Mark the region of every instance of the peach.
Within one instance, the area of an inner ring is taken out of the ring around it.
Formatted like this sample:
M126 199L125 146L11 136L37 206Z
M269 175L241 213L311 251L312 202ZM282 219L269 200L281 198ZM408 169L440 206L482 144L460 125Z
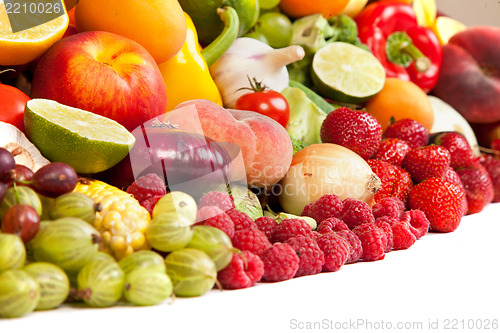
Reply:
M488 123L500 121L500 73L500 28L489 26L478 26L469 28L454 35L443 48L443 60L438 82L432 93L449 104L462 114L468 122L479 123Z
M197 99L181 103L173 110L166 114L165 121L177 126L181 130L202 134L218 142L224 142L236 144L240 148L243 161L240 166L233 166L234 180L246 175L246 180L249 186L267 188L279 182L284 176L290 167L293 154L292 144L289 136L285 129L275 120L252 111L246 111L226 109L208 100Z

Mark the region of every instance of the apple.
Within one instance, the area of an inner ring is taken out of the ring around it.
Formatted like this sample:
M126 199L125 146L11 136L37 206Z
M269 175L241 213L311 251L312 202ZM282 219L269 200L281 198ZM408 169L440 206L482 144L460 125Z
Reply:
M432 93L456 109L469 123L489 123L500 121L500 64L500 28L491 26L475 26L455 34L443 48L443 59L438 81Z
M138 126L154 117L165 113L167 97L165 85L158 67L151 55L139 44L132 40L113 33L97 31L79 33L63 38L52 46L41 58L34 72L32 83L32 98L40 98L51 99L63 104L89 111L115 120L131 131Z
M290 167L293 155L293 150L291 140L285 129L276 121L268 117L255 112L238 110L226 109L211 101L198 99L185 102L180 104L173 110L167 113L164 120L184 131L202 134L220 143L229 143L236 144L241 152L242 160L235 158L232 167L234 175L233 180L238 180L242 173L250 187L268 188L280 181L285 175Z

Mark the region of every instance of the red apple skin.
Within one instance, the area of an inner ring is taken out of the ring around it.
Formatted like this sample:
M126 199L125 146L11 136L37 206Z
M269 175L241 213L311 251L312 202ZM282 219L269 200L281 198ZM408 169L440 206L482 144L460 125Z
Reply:
M463 115L467 121L477 123L488 123L500 121L500 28L489 26L478 26L469 28L453 36L447 44L443 46L443 60L438 82L432 93L452 106Z
M44 54L36 68L32 83L32 98L40 98L51 99L63 104L89 111L115 120L131 131L138 126L154 117L165 113L167 97L164 82L155 61L145 48L130 39L111 33L99 31L93 31L74 34L58 41Z

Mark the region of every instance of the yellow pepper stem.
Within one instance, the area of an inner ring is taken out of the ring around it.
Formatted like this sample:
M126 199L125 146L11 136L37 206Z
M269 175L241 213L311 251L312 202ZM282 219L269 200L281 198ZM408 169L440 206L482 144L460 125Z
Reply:
M222 8L218 8L217 13L225 25L223 30L219 36L201 51L201 53L208 65L211 66L231 45L237 37L238 35L239 20L238 15L235 9L231 7L227 7Z

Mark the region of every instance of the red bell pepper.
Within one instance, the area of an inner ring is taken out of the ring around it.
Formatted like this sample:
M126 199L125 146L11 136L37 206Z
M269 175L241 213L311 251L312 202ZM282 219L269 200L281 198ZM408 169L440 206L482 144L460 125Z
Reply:
M392 1L380 1L368 5L355 19L358 26L358 32L361 42L367 45L374 55L381 63L385 69L387 77L394 77L413 82L426 92L431 91L437 82L442 60L442 47L435 33L430 29L418 25L415 13L411 6L404 3Z

